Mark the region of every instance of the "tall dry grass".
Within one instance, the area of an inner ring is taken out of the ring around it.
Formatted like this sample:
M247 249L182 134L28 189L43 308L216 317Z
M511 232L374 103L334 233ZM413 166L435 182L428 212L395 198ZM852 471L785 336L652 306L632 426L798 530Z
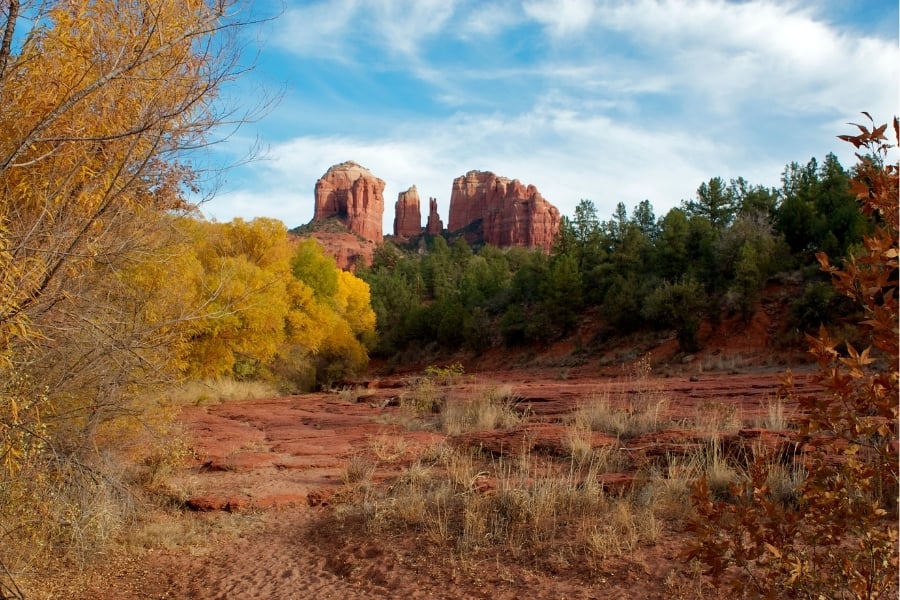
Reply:
M418 460L399 476L381 496L369 495L358 507L367 518L367 526L376 533L400 529L423 532L432 543L444 545L456 553L466 554L492 547L501 547L513 557L555 553L597 562L629 552L639 545L653 543L660 534L660 523L650 508L637 506L628 496L609 495L598 478L609 467L605 458L596 457L579 464L526 453L515 457L490 458L470 449L445 447L439 452L432 453L432 461Z
M527 420L527 413L516 408L520 399L509 386L490 387L481 393L469 398L446 402L440 412L440 426L442 431L449 435L456 435L467 432L510 428Z
M164 393L172 403L182 406L187 405L198 405L276 397L280 395L276 386L270 382L257 380L238 380L228 377L188 381L168 389Z
M785 406L783 399L779 397L774 399L768 399L762 407L764 410L762 415L754 419L752 424L756 427L762 428L774 431L783 431L789 429L792 420L794 416Z
M669 401L663 394L656 392L648 392L621 404L614 403L607 391L579 405L572 416L572 421L576 428L593 431L598 431L623 438L627 438L669 428L672 424L665 416Z
M668 396L651 379L649 361L646 357L635 365L630 388L619 394L599 393L578 405L564 421L568 424L562 440L564 455L527 452L497 457L476 448L456 447L448 443L435 444L422 450L402 473L384 486L370 486L342 511L362 516L370 533L406 531L420 535L460 557L494 549L509 557L541 561L551 556L601 572L609 558L631 554L641 546L654 544L668 531L677 532L695 512L691 499L695 483L703 478L718 497L728 499L735 485L747 480L746 457L726 457L720 441L723 434L741 428L738 411L723 402L706 406L694 416L692 428L710 434L707 442L690 451L637 462L626 448L628 437L685 426L668 417ZM441 431L451 437L461 433L519 426L528 419L516 394L507 386L491 388L462 398L452 398L452 392L427 381L424 390L417 382L410 405L423 409ZM785 502L793 502L803 473L772 465L770 491ZM618 487L614 492L603 486L604 474L626 473L635 480L631 487ZM602 432L624 441L593 446L594 432ZM669 585L693 587L696 581L672 578ZM440 393L440 403L432 401Z

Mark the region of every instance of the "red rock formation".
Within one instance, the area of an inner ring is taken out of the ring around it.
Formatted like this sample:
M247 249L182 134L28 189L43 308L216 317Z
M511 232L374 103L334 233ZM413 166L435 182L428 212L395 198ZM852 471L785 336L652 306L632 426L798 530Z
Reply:
M315 209L313 221L321 221L336 215L350 231L370 241L379 242L383 241L382 224L384 205L383 191L386 183L375 176L367 169L351 161L332 166L315 184Z
M394 235L400 237L412 237L420 235L422 231L420 205L420 200L416 187L412 186L405 192L400 192L395 207Z
M377 244L373 241L361 239L358 235L352 234L346 231L342 232L336 231L315 231L308 235L317 239L323 247L325 254L334 258L339 268L354 272L358 261L367 266L371 264Z
M430 198L429 213L425 230L429 235L440 235L443 230L443 223L438 215L437 202L436 198Z
M539 247L548 253L559 229L560 221L559 211L542 197L533 185L526 186L517 180L500 177L491 172L472 171L454 180L452 187L448 230L452 232L458 231L479 223L478 232L472 232L466 237L471 241L480 241L501 247L514 246Z

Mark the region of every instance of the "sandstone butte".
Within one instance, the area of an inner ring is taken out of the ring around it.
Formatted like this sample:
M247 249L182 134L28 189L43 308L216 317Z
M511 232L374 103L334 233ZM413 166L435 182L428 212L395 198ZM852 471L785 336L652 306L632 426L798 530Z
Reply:
M420 235L422 230L420 204L420 200L416 186L412 185L407 191L398 193L398 199L395 205L394 235L398 237L408 238Z
M315 183L315 209L313 221L321 221L335 216L344 223L348 230L367 240L379 243L383 240L382 229L382 219L384 211L384 181L374 176L369 170L354 162L349 161L333 166Z
M448 229L454 232L475 226L477 231L469 232L466 239L479 240L500 247L516 246L537 247L549 252L560 225L560 214L558 209L544 199L534 185L526 186L517 180L498 176L491 172L483 171L469 171L466 175L456 178L452 185Z

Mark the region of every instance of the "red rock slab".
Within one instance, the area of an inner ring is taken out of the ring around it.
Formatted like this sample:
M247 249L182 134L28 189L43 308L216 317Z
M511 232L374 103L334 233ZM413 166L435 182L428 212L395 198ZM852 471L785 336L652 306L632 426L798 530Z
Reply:
M272 506L287 498L306 497L315 490L339 488L348 458L358 454L369 455L377 465L376 479L392 474L399 463L413 459L418 450L442 442L446 437L436 432L406 431L391 417L403 414L402 408L378 404L379 395L397 395L392 378L382 377L371 401L351 403L334 394L316 394L185 408L182 419L199 461L180 475L184 486L205 505L242 506L236 499L246 496L251 505ZM516 406L528 414L528 422L509 430L474 432L452 437L448 442L456 446L479 447L495 455L517 455L524 451L556 456L568 456L569 423L573 411L583 402L602 397L624 408L641 401L644 393L664 393L668 401L668 416L674 420L693 418L710 403L733 404L743 417L752 406L762 411L766 400L774 397L780 384L778 372L670 377L638 381L631 377L589 376L583 373L571 380L559 380L545 372L497 371L489 376L466 377L442 390L452 399L484 394L487 388L505 385L520 399ZM684 455L704 448L715 434L678 429L622 440L600 432L592 433L592 447L617 445L629 453L634 468L670 455ZM777 433L749 430L731 436L719 435L720 442L739 453L758 443L787 455L790 442ZM807 384L803 373L794 373L798 390L813 394L815 387ZM383 443L391 461L374 456ZM214 495L220 497L216 504L207 499Z
M202 464L200 470L219 471L246 471L273 466L278 458L276 454L269 452L237 452L232 455L213 458Z
M705 433L689 430L668 430L648 433L630 439L623 445L637 465L657 459L673 456L684 457L702 451L710 445L711 440L715 439L711 433Z
M307 494L295 493L297 494L275 494L267 496L253 502L253 507L263 509L286 506L298 506L307 503Z
M504 430L494 430L470 432L450 437L449 441L453 446L462 447L478 448L498 456L514 456L530 452L535 452L558 456L568 456L570 451L567 445L567 440L570 430L568 426L552 423L531 423ZM592 447L618 444L618 440L614 437L594 431L592 435Z
M350 456L371 453L382 437L402 450L392 461L400 461L416 449L439 443L444 436L426 431L408 432L398 425L377 421L400 409L392 408L382 409L367 403L347 403L333 394L309 394L309 395L191 407L183 411L182 419L198 460L176 478L176 484L193 491L190 503L199 510L236 510L246 507L269 507L284 504L307 504L307 495L316 490L337 489L342 485L341 475ZM383 465L372 480L377 481L391 469Z

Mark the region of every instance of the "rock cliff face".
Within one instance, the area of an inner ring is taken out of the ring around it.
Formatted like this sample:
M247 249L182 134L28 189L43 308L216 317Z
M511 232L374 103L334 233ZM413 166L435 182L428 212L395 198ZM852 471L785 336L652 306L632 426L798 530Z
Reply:
M422 231L420 204L420 199L416 187L412 186L407 191L399 193L395 208L394 233L395 236L408 238L420 235Z
M383 192L386 183L372 174L369 170L354 162L349 161L333 166L315 183L315 209L313 221L321 221L336 215L350 231L368 240L380 243L383 239L382 230L382 221L384 210Z
M323 246L325 254L333 257L338 267L351 272L356 270L357 262L366 265L371 265L376 246L375 242L364 240L353 234L346 232L317 232L312 234Z
M428 235L440 235L443 230L443 223L438 214L437 201L435 198L429 198L429 213L425 230Z
M560 225L560 215L558 209L545 200L533 185L526 186L517 180L498 176L491 172L471 171L464 176L456 178L452 184L448 230L454 232L464 229L473 228L466 236L470 242L480 240L499 247L515 246L538 247L549 252Z

